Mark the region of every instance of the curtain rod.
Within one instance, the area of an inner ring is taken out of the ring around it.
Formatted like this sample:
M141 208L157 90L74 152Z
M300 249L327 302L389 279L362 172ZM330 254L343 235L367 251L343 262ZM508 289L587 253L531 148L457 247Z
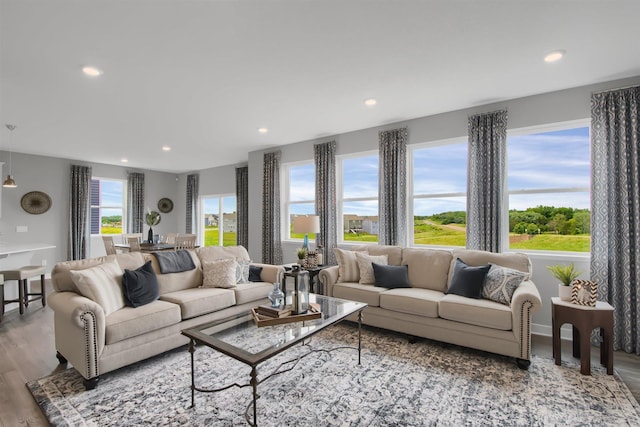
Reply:
M627 86L623 87L606 90L594 92L592 92L592 94L596 94L605 93L622 90L633 88L640 88L640 84L636 84L636 85Z

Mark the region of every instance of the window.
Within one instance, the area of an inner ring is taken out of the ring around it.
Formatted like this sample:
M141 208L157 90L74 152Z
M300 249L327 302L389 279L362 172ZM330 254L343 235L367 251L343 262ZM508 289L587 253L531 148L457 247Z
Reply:
M315 165L311 162L285 165L285 202L283 230L285 230L284 239L303 240L304 234L294 234L292 230L294 218L299 215L315 215ZM315 239L315 235L309 235L310 240Z
M419 146L411 150L411 185L410 210L413 214L413 221L409 228L410 236L412 231L414 245L466 246L466 208L467 162L468 144L466 139L456 139L448 141Z
M203 214L204 246L233 246L237 244L237 220L236 195L216 195L214 196L204 196L201 198L203 209Z
M124 181L120 180L113 180L97 178L92 178L90 191L91 215L91 234L121 234L123 231L123 222L125 199Z
M509 231L509 248L517 250L532 250L586 252L590 251L590 145L588 124L581 121L581 126L546 127L530 130L510 132L507 141L508 165Z
M343 242L378 242L379 223L378 218L378 180L379 158L377 153L373 154L361 155L357 157L352 156L340 158L338 165L342 184L339 188L339 215L338 223L342 222L343 234Z

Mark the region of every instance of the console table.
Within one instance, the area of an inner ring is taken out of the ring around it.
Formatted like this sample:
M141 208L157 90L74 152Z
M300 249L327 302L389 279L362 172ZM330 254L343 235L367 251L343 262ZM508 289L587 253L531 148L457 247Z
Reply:
M581 362L581 374L590 376L591 338L591 332L599 326L601 336L603 340L600 347L600 363L607 368L607 374L613 375L613 316L614 308L606 302L597 301L595 307L583 306L564 301L557 297L551 298L552 306L553 352L556 366L561 364L561 344L560 329L563 324L568 323L572 325L573 333L573 356L579 358Z

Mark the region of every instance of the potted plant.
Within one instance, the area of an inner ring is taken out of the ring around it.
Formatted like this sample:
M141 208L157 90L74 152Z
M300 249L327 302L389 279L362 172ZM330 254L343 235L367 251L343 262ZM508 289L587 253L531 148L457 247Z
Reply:
M161 215L156 211L152 211L148 210L147 214L145 216L145 223L149 226L148 237L148 243L154 243L153 238L153 232L152 227L159 224L161 219Z
M547 266L547 268L555 278L559 280L558 289L559 296L561 300L567 301L571 300L571 284L579 275L583 273L582 271L577 271L573 263L568 265L556 264L558 265Z
M296 252L298 260L298 264L303 265L305 257L307 253L307 249L303 247L301 247L296 250Z

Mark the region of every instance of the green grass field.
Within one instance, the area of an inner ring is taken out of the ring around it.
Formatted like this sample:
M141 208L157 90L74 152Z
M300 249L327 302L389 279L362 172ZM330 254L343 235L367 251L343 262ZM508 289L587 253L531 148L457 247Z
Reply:
M204 246L217 246L219 243L219 229L216 227L205 227L205 237ZM237 233L233 232L223 233L223 246L235 246L237 239Z
M535 235L529 240L519 242L510 244L510 249L523 250L544 250L557 251L580 252L590 252L590 235L567 235L545 234L541 234L539 235Z

